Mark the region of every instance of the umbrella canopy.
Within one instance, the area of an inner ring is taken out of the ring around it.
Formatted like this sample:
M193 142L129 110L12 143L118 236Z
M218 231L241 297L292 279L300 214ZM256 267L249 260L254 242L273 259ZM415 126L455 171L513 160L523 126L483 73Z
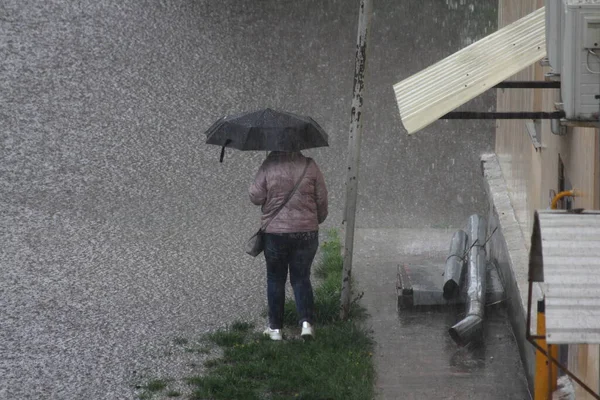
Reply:
M328 136L318 123L309 117L267 108L263 110L227 116L218 120L206 131L207 139L206 143L228 147L246 151L282 151L293 152L305 149L328 146Z

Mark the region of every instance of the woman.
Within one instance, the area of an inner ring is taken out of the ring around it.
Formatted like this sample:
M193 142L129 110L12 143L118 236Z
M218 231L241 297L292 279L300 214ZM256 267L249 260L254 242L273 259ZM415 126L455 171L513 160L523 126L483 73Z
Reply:
M313 293L310 278L310 269L318 247L318 226L326 219L328 212L327 190L322 173L314 161L298 152L271 152L261 166L249 191L251 203L262 206L262 226L266 226L264 239L265 243L264 250L267 268L267 294L269 310L269 325L264 333L274 340L282 340L282 330L285 298L285 286L289 269L300 324L302 328L301 336L306 339L314 337L313 318ZM291 193L292 195L281 210L277 212Z

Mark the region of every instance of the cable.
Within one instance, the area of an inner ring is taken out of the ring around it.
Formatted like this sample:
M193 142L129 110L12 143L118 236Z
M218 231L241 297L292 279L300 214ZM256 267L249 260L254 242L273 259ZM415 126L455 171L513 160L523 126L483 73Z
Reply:
M598 58L600 61L600 56L590 49L588 49L588 52L586 56L586 67L587 71L593 74L600 74L600 71L594 71L590 69L589 62L589 55L592 54Z
M472 244L465 252L462 258L462 260L466 260L471 249L476 246L479 240L480 239L475 239L475 240ZM485 247L485 246L495 233L497 231L498 227L499 226L497 226L483 244L478 247Z

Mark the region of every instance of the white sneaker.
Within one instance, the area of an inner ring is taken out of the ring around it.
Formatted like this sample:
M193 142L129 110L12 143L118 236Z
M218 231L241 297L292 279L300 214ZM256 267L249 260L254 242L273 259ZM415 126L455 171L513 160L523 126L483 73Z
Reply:
M303 322L302 325L301 337L304 339L313 339L315 335L314 327L309 323L307 322Z
M282 334L281 329L272 329L269 327L265 329L265 331L263 333L264 335L269 336L270 339L276 341L281 341L282 339Z

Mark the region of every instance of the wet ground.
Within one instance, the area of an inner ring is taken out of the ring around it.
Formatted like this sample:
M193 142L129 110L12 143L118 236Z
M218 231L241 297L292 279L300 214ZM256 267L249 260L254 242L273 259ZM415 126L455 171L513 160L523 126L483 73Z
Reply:
M358 4L344 0L269 1L239 0L80 0L4 0L0 5L0 198L0 398L96 399L135 398L135 386L154 378L176 378L201 372L201 361L176 344L243 317L263 323L264 272L261 260L252 260L240 249L258 225L258 210L247 201L247 188L264 155L228 151L223 165L218 163L219 149L203 145L203 131L222 114L268 106L312 115L330 134L330 148L309 152L321 166L329 186L331 214L324 228L340 226L342 213ZM496 23L494 1L456 0L376 1L367 69L358 222L362 228L450 227L459 225L474 211L484 212L485 202L478 155L493 148L493 124L488 122L439 122L410 138L403 132L391 85L494 30ZM469 107L483 111L493 107L493 95L475 100ZM386 292L374 287L373 295Z
M396 307L396 272L399 264L424 265L445 262L453 230L431 229L410 230L394 229L363 229L358 231L354 273L364 294L363 301L371 316L369 323L374 331L378 377L377 388L379 398L384 400L405 399L452 399L529 400L530 396L514 337L504 309L501 304L486 308L483 342L462 347L457 346L448 334L448 329L462 318L464 310L461 306L411 309L398 311Z

